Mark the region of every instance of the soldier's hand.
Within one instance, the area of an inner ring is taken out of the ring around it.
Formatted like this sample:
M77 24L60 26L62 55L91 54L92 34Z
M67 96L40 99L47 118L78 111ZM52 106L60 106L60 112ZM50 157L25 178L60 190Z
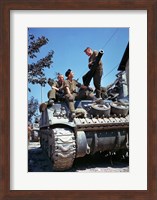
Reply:
M87 86L83 85L80 87L83 89L87 89Z
M89 69L90 69L93 63L92 61L88 63L88 65Z

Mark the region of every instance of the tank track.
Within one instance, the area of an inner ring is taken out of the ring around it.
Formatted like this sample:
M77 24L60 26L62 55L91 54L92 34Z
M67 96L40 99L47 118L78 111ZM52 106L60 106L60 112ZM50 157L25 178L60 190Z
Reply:
M76 156L76 143L74 133L71 129L67 128L55 128L50 130L52 130L52 132L49 137L50 137L49 139L50 157L53 163L53 170L56 171L62 171L67 170L72 167L74 160Z

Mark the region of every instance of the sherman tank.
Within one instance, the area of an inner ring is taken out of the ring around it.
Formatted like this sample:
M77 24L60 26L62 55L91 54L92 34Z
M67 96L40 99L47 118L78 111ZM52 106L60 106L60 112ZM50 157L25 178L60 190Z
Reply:
M74 118L71 118L70 112L68 106L64 101L56 102L51 105L44 103L40 105L41 116L40 123L40 140L41 146L51 160L54 171L64 171L69 169L73 166L74 160L80 157L83 157L88 154L95 154L96 152L115 153L123 152L123 155L128 154L129 150L129 105L124 101L113 101L108 99L106 100L102 100L101 103L96 103L91 100L81 100L75 102L76 114Z
M121 89L123 80L121 80L119 74L118 77L114 83L105 88L102 88L102 98L101 102L95 102L91 100L81 100L75 102L75 107L76 113L74 117L72 117L69 109L64 99L64 98L60 101L50 104L44 103L40 105L41 118L40 119L40 141L42 149L46 152L49 158L51 159L54 172L55 171L64 171L69 169L72 167L75 160L80 157L83 157L88 154L94 154L98 152L104 152L107 154L118 153L123 153L123 156L128 155L129 149L129 103L128 99L120 98L119 94ZM83 76L83 84L88 86L90 82L96 66L103 54L103 51L99 51L97 58L93 64L92 69Z

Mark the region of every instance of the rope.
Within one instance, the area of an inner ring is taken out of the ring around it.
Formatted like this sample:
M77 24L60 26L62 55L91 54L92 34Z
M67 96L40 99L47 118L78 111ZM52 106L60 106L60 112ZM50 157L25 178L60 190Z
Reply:
M102 47L101 49L102 49L107 46L107 45L109 42L118 31L120 29L117 28L113 33L111 36ZM102 78L104 78L116 68L117 66L115 68L106 75ZM82 75L80 75L78 79L76 80L79 80L81 76ZM82 72L83 75L86 71L85 69L83 74Z
M107 45L109 42L118 31L120 29L117 28L113 33L111 36L103 46L102 49L106 46L107 46Z
M112 67L112 70L107 73L102 79L102 80L110 74L114 69L118 67L118 63L113 69Z

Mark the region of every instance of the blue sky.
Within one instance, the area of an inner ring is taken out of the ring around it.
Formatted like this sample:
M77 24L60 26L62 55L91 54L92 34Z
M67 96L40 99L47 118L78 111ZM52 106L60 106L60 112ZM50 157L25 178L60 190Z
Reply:
M52 67L45 71L47 78L56 78L56 72L60 72L64 75L66 70L70 68L74 73L75 79L79 79L79 82L82 83L82 77L88 70L88 56L84 53L84 49L88 46L94 50L98 50L103 49L104 53L102 58L103 66L103 75L101 83L102 86L106 86L111 83L116 79L115 75L118 73L117 69L119 65L129 40L129 28L122 28L117 28L29 28L29 33L33 34L36 38L42 36L46 36L49 40L48 44L44 46L40 49L40 53L37 54L37 58L32 60L28 60L28 64L29 63L35 62L46 55L50 50L54 50L53 62ZM47 93L50 89L50 87L47 83L42 89L40 85L29 85L32 93L28 92L28 99L30 96L34 96L40 103L48 100L47 97ZM93 81L91 81L91 85L93 88Z

